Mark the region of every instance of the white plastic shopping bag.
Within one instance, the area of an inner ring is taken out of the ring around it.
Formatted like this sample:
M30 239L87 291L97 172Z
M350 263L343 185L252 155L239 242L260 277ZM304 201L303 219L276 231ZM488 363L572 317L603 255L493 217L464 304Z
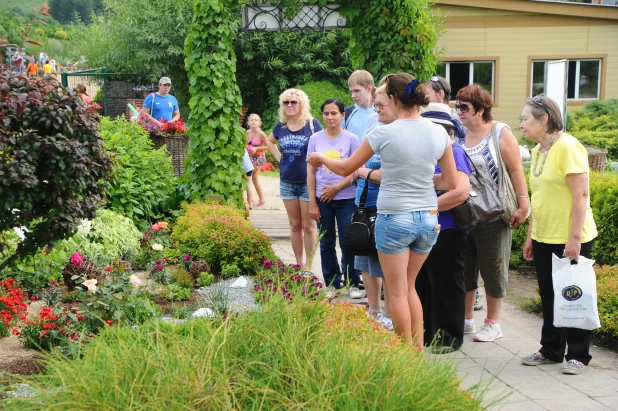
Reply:
M594 261L580 256L577 264L572 264L568 258L559 258L552 254L552 271L554 294L554 326L592 330L600 327L600 322L597 305L596 276L593 267Z

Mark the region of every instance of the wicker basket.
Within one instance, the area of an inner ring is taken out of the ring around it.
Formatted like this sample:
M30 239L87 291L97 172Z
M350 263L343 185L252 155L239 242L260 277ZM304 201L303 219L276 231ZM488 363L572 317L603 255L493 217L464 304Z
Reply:
M596 147L590 146L585 146L588 153L589 167L591 170L603 173L605 169L605 165L607 157L608 150Z
M184 162L187 157L187 135L173 135L171 136L156 136L152 137L155 147L159 148L165 145L172 158L172 163L176 177L182 176L184 172Z

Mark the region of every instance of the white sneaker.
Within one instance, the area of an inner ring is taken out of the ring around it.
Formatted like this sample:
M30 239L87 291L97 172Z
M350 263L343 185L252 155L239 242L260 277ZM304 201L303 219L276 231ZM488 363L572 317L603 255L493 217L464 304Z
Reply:
M476 334L477 332L476 328L474 324L470 325L467 323L465 323L464 328L464 334Z
M392 322L392 319L385 316L381 313L379 313L376 317L376 321L382 324L387 330L391 331L395 328Z
M499 323L495 323L485 322L478 332L473 341L480 342L491 342L499 338L503 337Z
M365 296L364 295L357 287L350 287L349 290L349 295L351 299L361 299Z
M328 299L332 299L337 297L341 295L341 291L332 286L331 286L327 288L326 293L326 298Z

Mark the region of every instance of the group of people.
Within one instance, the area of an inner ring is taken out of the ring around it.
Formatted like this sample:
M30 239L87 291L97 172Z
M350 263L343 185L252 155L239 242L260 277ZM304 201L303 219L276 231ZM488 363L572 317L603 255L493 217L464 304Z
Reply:
M511 230L525 222L531 210L528 236L524 248L524 258L535 261L544 317L540 350L521 359L526 366L563 361L566 352L565 374L579 374L589 362L590 331L553 327L552 254L573 260L590 255L592 243L597 234L588 196L588 158L585 148L573 137L563 132L563 121L557 103L542 95L525 101L520 128L525 138L539 144L533 149L530 185L532 194L530 199L517 141L508 125L492 120L492 96L477 83L458 90L454 111L449 106L452 91L446 79L435 75L425 84L406 72L383 76L376 89L372 75L362 69L351 74L348 84L355 105L346 109L342 101L330 98L320 106L325 127L310 115L308 96L300 89L287 89L280 95L279 120L269 137L252 143L256 152L269 149L280 164L280 194L289 217L291 243L297 264L303 265L314 249L319 231L323 275L332 297L347 287L352 298L361 298L361 280L367 294L369 313L419 349L428 344L437 353L449 353L461 347L465 334L474 334L474 342L490 342L503 336L499 319L506 292L511 245ZM508 219L499 218L466 232L459 229L451 211L470 197L469 174L475 171L487 173L493 183L483 189L500 192L500 163L505 166L517 197L518 207ZM342 240L364 186L368 184L367 207L377 207L375 234L377 256L354 256L345 251ZM479 275L483 278L487 303L487 317L478 328L474 322L473 313ZM336 226L342 257L339 263L336 252ZM250 130L260 121L250 119ZM379 301L383 291L384 307Z

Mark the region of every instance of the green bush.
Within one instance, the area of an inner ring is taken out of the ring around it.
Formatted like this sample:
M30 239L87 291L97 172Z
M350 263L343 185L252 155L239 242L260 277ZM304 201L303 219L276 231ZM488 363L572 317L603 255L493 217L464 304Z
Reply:
M601 174L592 172L590 176L590 202L598 232L598 236L595 241L591 256L599 264L605 264L614 265L618 264L618 174L612 173Z
M190 300L191 290L182 286L178 284L171 284L164 287L163 291L161 291L160 296L165 299L171 301L181 301Z
M191 274L182 268L177 267L170 270L173 278L174 283L184 288L190 289L194 289L195 282Z
M209 273L203 272L204 273L200 273L200 275L198 279L197 280L197 286L200 287L207 287L211 285L214 281L214 275Z
M85 240L79 244L79 250L95 261L100 265L107 264L117 260L126 253L137 253L139 250L139 241L142 235L131 219L113 211L105 209L100 209L96 218L92 220L91 229L89 233L85 236Z
M209 263L214 274L220 273L224 265L235 264L243 272L253 274L260 263L260 258L274 256L270 240L265 233L253 227L239 210L233 207L214 203L205 203L198 201L190 204L184 203L181 209L181 214L174 227L171 237L173 245L184 254L190 254L196 259L202 259Z
M597 281L598 309L602 327L595 332L603 338L613 338L615 345L618 339L618 266L595 266L595 272L597 276Z
M77 361L59 357L47 360L45 374L35 375L29 383L37 390L30 398L11 398L3 401L8 408L24 410L37 409L57 410L74 409L194 409L281 410L299 408L310 410L482 410L483 394L478 389L464 390L457 375L454 361L428 361L424 355L417 353L392 333L374 328L375 322L367 317L363 309L347 304L308 304L302 301L289 303L278 298L265 305L263 310L239 316L221 326L221 320L195 319L180 325L158 322L147 323L136 330L120 327L107 327L85 350L83 358Z
M221 271L221 277L224 278L231 278L239 276L241 273L241 271L236 264L231 264L227 265L224 265Z
M296 86L305 92L308 96L310 100L311 112L313 117L323 122L322 115L320 108L325 101L332 98L337 98L343 101L346 107L355 104L348 89L346 88L339 87L327 81L321 81L319 82L311 82Z
M567 132L571 134L584 144L607 149L609 158L618 158L618 99L608 99L594 102L586 105L582 109L569 114L567 121Z
M107 207L131 218L137 223L141 220L152 221L162 218L164 213L163 204L175 192L176 186L172 163L165 148L155 149L149 135L137 124L128 122L122 118L112 119L103 117L101 121L101 135L104 141L106 150L116 156L115 165L116 173L106 190Z
M59 40L66 40L68 36L66 31L62 30L57 30L54 35L55 38Z

